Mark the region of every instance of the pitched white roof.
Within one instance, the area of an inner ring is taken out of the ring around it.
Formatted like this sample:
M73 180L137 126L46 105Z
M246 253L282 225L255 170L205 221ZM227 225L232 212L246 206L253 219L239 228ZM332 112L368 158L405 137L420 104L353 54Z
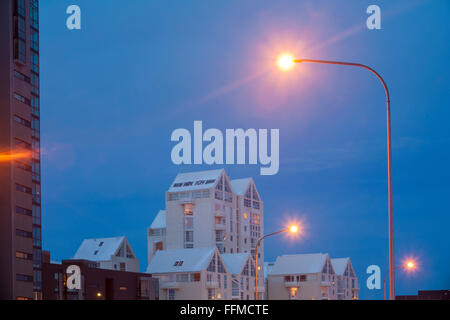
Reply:
M185 173L181 173L177 175L175 179L172 183L168 191L169 192L179 192L186 191L207 189L211 188L216 185L217 180L224 171L224 169L217 170L212 170L196 172ZM196 185L196 181L207 181L209 180L213 180L215 181L208 184L204 184L206 183ZM189 183L192 182L192 185L186 186L174 187L174 185L181 183L184 185L185 183Z
M240 196L244 194L252 180L252 178L244 178L240 179L235 179L230 181L232 189L233 189L234 193Z
M222 258L226 266L226 267L231 274L241 274L242 271L244 267L244 265L247 261L250 255L249 253L230 253L228 254L222 254Z
M332 265L334 270L337 275L343 275L350 259L348 258L334 258L336 259L331 259Z
M315 254L305 254L285 255L277 257L277 258L273 267L270 274L275 275L305 274L321 272L328 256L328 254L319 253Z
M119 237L109 238L89 239L85 239L80 246L73 257L70 259L75 260L79 260L102 261L107 261L111 259L111 256L114 256L119 249L122 243L126 239L123 235Z
M206 269L213 254L217 249L216 247L212 248L203 248L181 249L160 250L155 253L148 267L146 272L153 274L157 273L188 272L197 272ZM183 262L181 266L175 266L175 262Z
M152 223L150 227L150 229L157 229L166 228L166 210L160 210L155 218Z

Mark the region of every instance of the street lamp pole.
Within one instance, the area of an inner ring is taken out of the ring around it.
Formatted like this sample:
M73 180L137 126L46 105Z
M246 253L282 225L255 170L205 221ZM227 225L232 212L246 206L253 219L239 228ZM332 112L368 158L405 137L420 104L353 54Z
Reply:
M258 240L256 245L255 254L255 267L256 271L255 296L255 300L258 300L258 272L259 274L258 265L258 248L261 242L261 241L270 236L273 236L282 233L286 232L291 231L291 228L287 228L270 234L265 235L259 239Z
M373 69L365 65L357 63L319 60L304 59L293 59L292 63L313 63L337 65L359 67L367 70L373 73L381 82L384 88L386 96L387 127L387 145L388 167L388 201L389 211L388 215L389 225L389 278L390 300L395 300L395 272L394 249L394 237L393 214L393 202L392 179L392 164L391 141L391 132L390 97L388 88L383 78Z

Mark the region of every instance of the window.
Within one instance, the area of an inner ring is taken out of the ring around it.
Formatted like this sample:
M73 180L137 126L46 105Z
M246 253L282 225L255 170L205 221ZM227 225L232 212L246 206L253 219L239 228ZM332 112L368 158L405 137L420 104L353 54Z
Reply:
M200 273L193 273L195 274L191 274L191 282L200 282L201 277Z
M17 274L16 276L16 280L18 281L31 282L33 281L33 277L29 275Z
M24 64L26 63L26 34L25 11L25 0L15 0L14 21L14 58Z
M21 259L28 260L32 260L33 258L32 254L21 252L17 251L16 254L16 258Z
M168 201L175 201L179 199L179 197L178 193L169 193L168 196Z
M25 215L32 216L32 210L27 209L20 207L16 206L16 213Z
M175 300L176 294L176 293L175 289L168 289L168 300Z
M193 243L193 231L185 231L185 242L188 242Z
M30 77L27 76L20 72L16 70L14 70L14 76L19 79L28 83L30 83Z
M215 182L215 179L211 179L213 180L208 180L204 183L207 184L211 184Z
M31 63L31 70L36 73L39 73L39 57L38 53L32 50L31 51L30 61Z
M15 161L15 167L21 169L25 171L30 172L32 171L32 166L31 166L20 161Z
M30 23L31 27L37 30L39 29L39 24L38 5L38 0L31 0L30 3Z
M33 245L37 247L41 247L41 228L39 227L33 226Z
M31 122L23 118L16 115L14 115L14 120L18 123L26 127L31 128Z
M215 298L215 290L213 289L208 289L208 300L214 300Z
M16 93L14 93L13 96L15 99L25 104L30 105L30 99L29 99L25 97L20 94Z
M16 229L16 236L18 236L28 238L33 238L33 236L32 232L25 231L20 229Z
M209 265L208 266L207 271L214 272L216 271L216 257L214 254Z
M126 263L124 262L120 262L120 271L126 271Z
M28 187L18 184L16 184L16 191L18 191L29 194L32 194L32 189Z
M15 138L15 143L16 147L25 149L30 150L32 149L32 145L31 144L20 139Z

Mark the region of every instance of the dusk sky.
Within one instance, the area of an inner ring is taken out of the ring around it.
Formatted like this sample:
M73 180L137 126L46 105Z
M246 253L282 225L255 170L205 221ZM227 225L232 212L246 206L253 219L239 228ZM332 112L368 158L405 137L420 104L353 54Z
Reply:
M280 254L325 252L332 257L350 257L359 280L361 299L383 299L383 290L368 290L366 268L370 265L380 265L383 276L388 266L388 224L385 96L381 83L370 73L358 68L301 64L284 73L275 65L278 55L286 51L299 58L339 60L363 63L372 67L384 77L391 91L392 117L395 248L397 265L409 256L417 259L420 269L413 274L397 271L397 294L416 294L418 290L450 289L450 201L450 101L450 4L447 0L349 1L272 1L158 1L138 0L128 1L48 0L40 2L41 82L41 127L43 155L43 249L50 250L54 261L70 258L84 239L126 235L139 259L143 271L147 266L147 229L158 211L165 208L165 193L178 172L225 168L231 179L253 176L265 206L265 232L272 232L284 227L289 219L300 218L306 230L301 239L293 241L282 236L269 238L265 244L265 261L272 261ZM230 166L175 166L171 160L171 132L179 127L193 131L193 120L202 120L204 128L280 129L280 170L276 176L260 176L260 165ZM66 7L71 4L80 5L82 12L82 31L66 29ZM366 9L371 3L381 6L382 30L368 30Z

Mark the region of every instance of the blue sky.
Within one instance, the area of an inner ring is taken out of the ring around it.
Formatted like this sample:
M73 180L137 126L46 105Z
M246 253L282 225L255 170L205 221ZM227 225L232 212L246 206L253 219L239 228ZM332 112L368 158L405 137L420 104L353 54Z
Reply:
M205 128L280 128L280 172L275 176L259 176L259 166L224 166L232 178L253 176L265 203L265 231L277 231L289 217L301 217L306 227L306 235L296 242L280 237L266 241L266 259L271 260L281 253L329 252L332 257L350 256L360 281L362 299L381 299L383 290L370 291L365 287L367 265L376 264L385 272L388 260L387 231L387 186L385 102L383 89L375 77L364 70L332 66L302 65L287 73L278 70L274 62L279 53L287 51L298 57L352 61L370 65L383 75L391 91L392 109L393 168L396 256L398 264L404 257L415 256L421 267L415 275L397 272L397 294L414 294L419 289L450 289L448 228L450 224L449 183L450 142L449 75L450 60L449 23L450 4L446 1L260 1L126 1L49 0L41 2L41 102L43 162L43 239L45 249L50 250L54 259L70 258L84 238L126 235L141 261L141 269L147 267L146 230L159 209L164 208L164 193L177 173L217 167L173 165L170 158L172 131L177 128L193 129L193 120L202 120ZM82 12L82 31L70 31L65 27L66 9L71 4L80 5ZM382 11L382 30L368 30L365 25L367 6L378 3Z

